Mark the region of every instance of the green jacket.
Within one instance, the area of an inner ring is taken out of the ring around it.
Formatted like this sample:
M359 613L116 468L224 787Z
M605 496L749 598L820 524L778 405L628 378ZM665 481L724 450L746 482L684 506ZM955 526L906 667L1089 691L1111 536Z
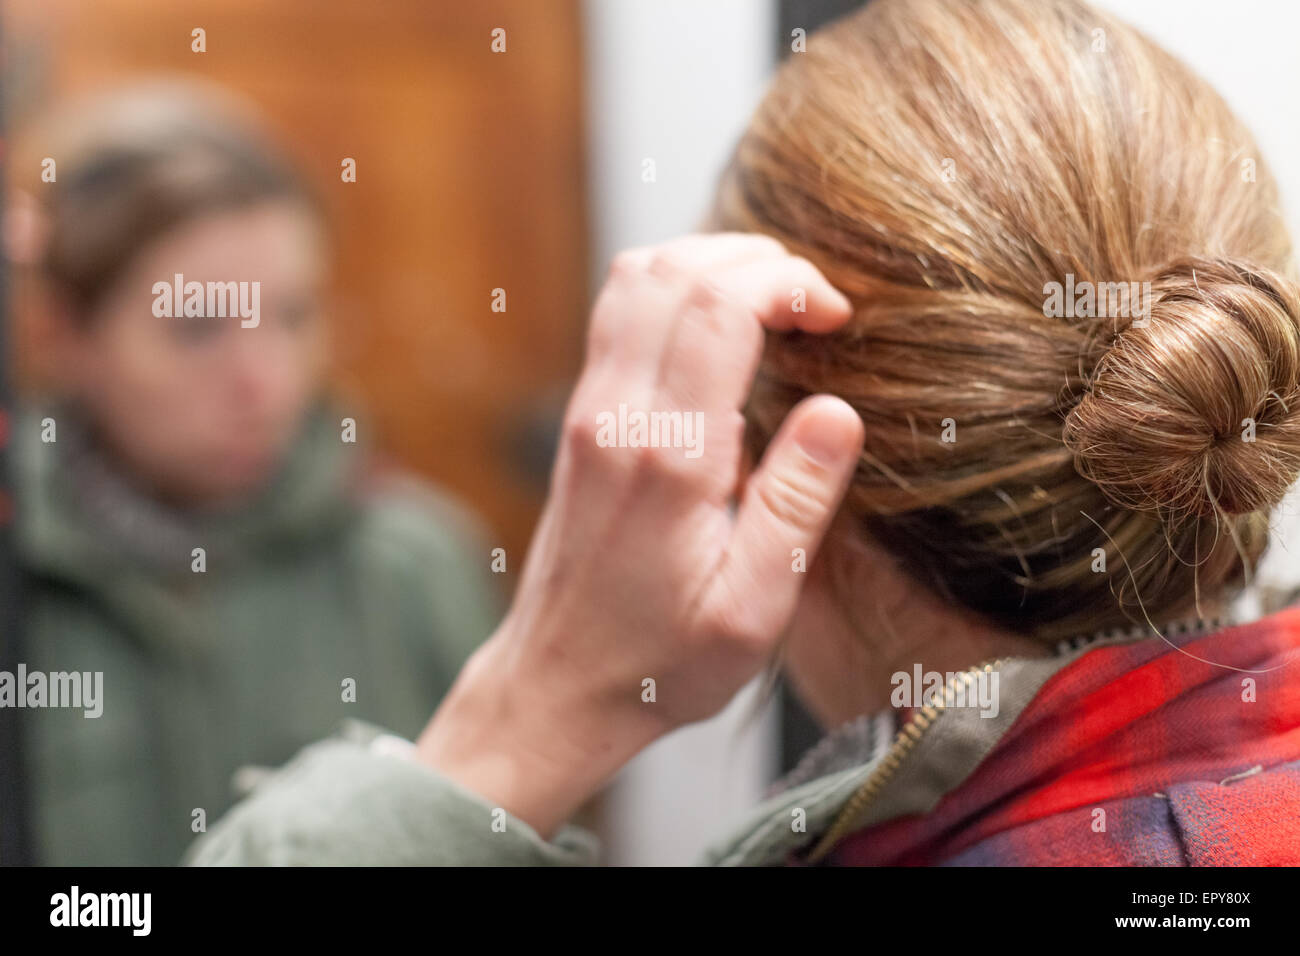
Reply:
M1287 667L1300 653L1300 607L1239 626L1224 618L1171 622L1152 640L1146 626L1064 641L1045 657L1001 659L953 675L923 703L852 720L825 737L737 827L707 850L701 862L714 865L907 865L924 862L958 865L1294 865L1297 795L1296 707L1287 694ZM568 825L550 840L414 758L412 744L354 721L338 737L309 746L281 771L268 778L190 851L186 861L198 864L588 864L598 861L594 836ZM1239 669L1251 674L1259 698L1243 698Z
M275 483L241 513L200 520L168 513L95 472L73 417L46 408L24 417L13 435L19 469L18 557L30 580L25 599L24 661L28 672L102 672L102 716L88 718L80 708L19 710L25 745L26 789L38 862L61 865L174 864L194 838L238 800L257 773L232 774L241 767L275 767L349 717L376 722L408 736L419 732L470 652L494 627L500 608L488 571L489 548L457 508L420 485L376 479L359 446L341 441L339 417L321 409L310 417ZM40 419L49 415L58 423L55 443L42 442ZM193 548L204 548L205 570L197 571Z
M194 865L590 865L600 862L597 838L585 829L566 824L547 842L522 820L500 814L489 802L409 756L409 745L373 725L348 721L336 736L311 745L259 787L190 849L183 862ZM902 732L891 744L889 734L899 731L891 711L873 717L871 726L849 725L828 737L786 781L789 785L767 799L702 854L700 864L724 866L783 864L788 853L838 825L856 829L911 814L926 814L968 777L1052 676L1097 646L1135 641L1141 631L1064 643L1052 657L1001 661L1000 707L995 717L983 717L975 708L950 708L937 713L918 743ZM838 754L826 745L850 741ZM898 760L898 750L906 743L907 761Z

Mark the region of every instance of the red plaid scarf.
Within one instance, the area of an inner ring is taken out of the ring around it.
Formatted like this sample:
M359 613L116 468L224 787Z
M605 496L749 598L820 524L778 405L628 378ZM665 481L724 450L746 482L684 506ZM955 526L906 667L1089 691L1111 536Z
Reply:
M965 782L944 797L930 814L900 818L852 834L826 860L837 865L1272 865L1300 863L1300 608L1293 608L1266 619L1184 642L1179 650L1158 638L1092 650L1053 676Z

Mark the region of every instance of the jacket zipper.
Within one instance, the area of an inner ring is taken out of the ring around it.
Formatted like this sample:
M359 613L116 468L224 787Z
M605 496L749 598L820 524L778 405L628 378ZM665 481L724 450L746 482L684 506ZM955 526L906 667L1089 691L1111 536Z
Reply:
M883 787L894 777L902 763L940 716L955 701L957 684L961 681L967 688L980 672L988 673L1005 662L1009 658L997 658L953 675L928 703L916 710L898 733L893 744L877 768L849 798L830 826L805 859L809 863L816 863L825 858L838 842L853 831L855 823L878 796Z

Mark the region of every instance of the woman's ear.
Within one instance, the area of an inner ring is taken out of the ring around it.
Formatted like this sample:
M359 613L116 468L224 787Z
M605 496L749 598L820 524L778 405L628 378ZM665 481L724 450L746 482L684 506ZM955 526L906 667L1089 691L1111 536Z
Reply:
M43 283L38 283L32 293L34 301L31 335L42 359L37 373L42 381L65 395L74 394L93 377L93 365L97 351L92 328L77 311L67 296Z
M84 378L87 353L86 332L67 297L49 285L39 273L49 240L48 219L40 203L30 191L14 188L7 194L3 225L4 255L16 272L14 293L22 303L16 311L24 346L35 358L22 372L38 387L68 391Z

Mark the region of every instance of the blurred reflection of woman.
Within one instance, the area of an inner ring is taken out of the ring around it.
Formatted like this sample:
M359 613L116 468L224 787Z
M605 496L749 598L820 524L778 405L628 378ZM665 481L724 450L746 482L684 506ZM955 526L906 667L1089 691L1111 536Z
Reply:
M375 469L341 422L356 412L331 406L321 395L326 343L321 297L327 257L321 210L292 169L240 113L207 92L165 92L142 86L65 115L32 141L38 156L56 159L56 181L34 183L25 257L39 286L58 381L16 428L21 560L30 579L24 661L28 672L102 672L101 716L86 717L83 709L34 709L23 712L28 807L37 861L52 864L167 864L238 796L231 774L244 765L274 765L350 716L417 731L475 644L491 630L497 612L474 526L438 494ZM155 316L155 283L258 283L257 321L234 316Z

